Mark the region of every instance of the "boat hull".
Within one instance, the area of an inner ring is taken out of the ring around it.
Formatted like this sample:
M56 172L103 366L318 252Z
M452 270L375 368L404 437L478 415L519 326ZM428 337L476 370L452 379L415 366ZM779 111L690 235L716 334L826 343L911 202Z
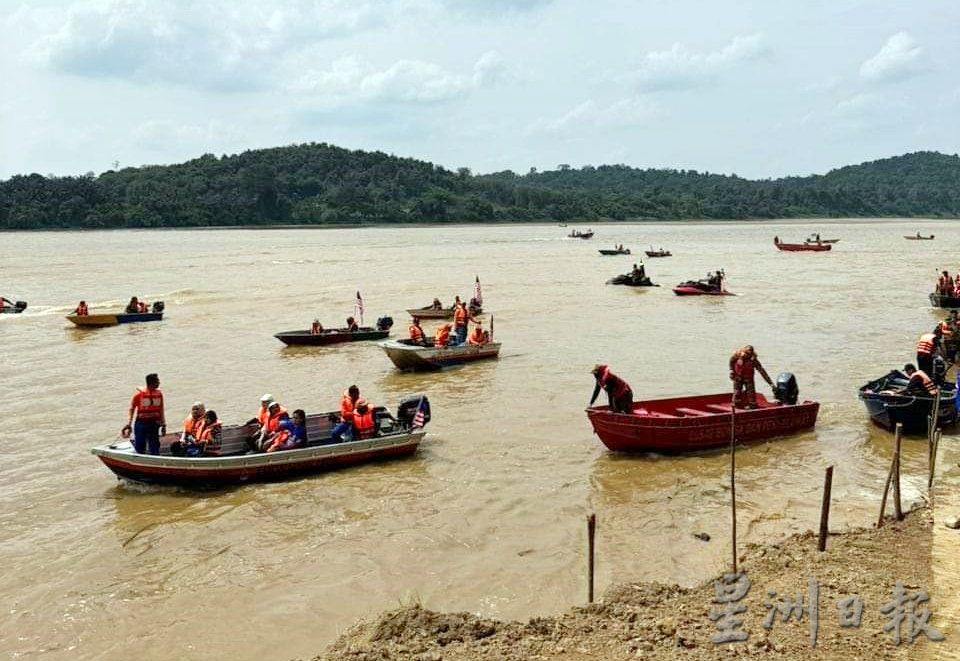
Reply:
M618 250L600 249L599 252L602 255L608 256L613 255L630 255L631 251L628 249L622 250Z
M914 236L903 235L903 238L909 240L934 240L935 235L925 236L918 236L914 235Z
M27 307L27 302L23 301L9 302L4 298L4 305L0 306L0 314L18 314L23 312Z
M902 426L902 434L907 435L926 435L928 431L928 419L933 409L934 398L894 393L882 391L892 388L899 388L906 385L908 379L896 370L881 378L867 383L859 389L858 395L874 425L893 432L899 422ZM957 420L957 411L956 407L957 388L950 384L943 384L940 389L940 401L938 409L938 427L943 428L955 424Z
M748 410L738 408L733 416L730 412L731 393L721 393L710 395L652 400L634 403L634 414L611 413L606 405L585 409L595 433L609 450L620 452L650 452L664 454L680 454L721 448L730 446L732 419L736 427L735 435L737 443L752 443L794 434L814 428L820 404L814 401L804 401L794 405L784 405L767 401L761 394L757 394L758 408Z
M664 257L668 257L673 255L670 251L645 251L646 256L651 258Z
M387 355L398 369L409 371L428 371L479 360L498 358L501 347L500 343L494 342L483 345L472 345L466 344L449 347L417 346L398 341L388 341L380 344Z
M156 313L149 312L133 314L121 313L109 314L69 315L65 318L79 327L103 327L131 323L155 321L161 321L163 317L163 312Z
M362 328L357 331L338 330L326 330L319 334L313 334L308 330L288 331L276 333L274 336L285 344L291 346L320 346L358 341L381 340L386 339L389 335L390 330L379 330L372 328Z
M696 284L684 283L673 288L672 291L679 296L719 296L736 295L726 290L702 284Z
M791 244L781 242L775 244L778 249L782 251L788 251L792 252L797 251L810 251L817 252L830 251L833 246L829 243L813 243Z
M960 297L942 295L935 293L929 293L929 301L933 307L946 308L960 308Z

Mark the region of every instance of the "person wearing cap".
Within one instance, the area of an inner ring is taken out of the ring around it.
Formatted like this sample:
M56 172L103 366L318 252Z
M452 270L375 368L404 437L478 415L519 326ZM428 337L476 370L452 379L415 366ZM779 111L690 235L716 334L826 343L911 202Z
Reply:
M591 372L595 378L595 387L588 406L592 406L598 396L601 389L606 391L608 398L609 410L613 413L624 413L631 414L633 410L633 395L632 390L627 382L613 374L606 365L596 364Z
M166 433L165 413L163 395L159 388L160 382L157 373L152 373L145 376L145 387L138 387L129 405L128 421L120 433L125 437L129 437L132 431L134 448L137 453L144 454L149 448L149 454L160 455L160 436Z
M339 421L331 430L331 437L332 441L337 442L344 440L349 440L352 434L356 404L360 399L360 392L358 386L352 384L343 394L341 400Z
M201 435L206 410L203 402L197 401L192 404L190 413L184 420L181 441L185 442L189 439L198 439Z
M736 351L729 360L729 376L733 383L733 406L748 409L752 409L757 407L754 379L754 372L759 372L766 382L773 388L773 382L760 362L752 345L746 345Z
M481 322L477 321L467 340L470 345L479 346L483 345L485 342L484 333Z

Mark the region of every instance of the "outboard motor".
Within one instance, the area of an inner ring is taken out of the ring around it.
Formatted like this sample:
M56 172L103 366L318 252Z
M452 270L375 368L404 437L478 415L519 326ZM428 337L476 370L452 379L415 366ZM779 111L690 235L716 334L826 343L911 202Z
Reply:
M394 325L393 319L389 316L379 317L376 323L376 328L379 330L388 330Z
M774 384L773 389L774 396L781 404L794 405L798 402L798 388L795 376L789 372L781 372L777 377Z
M423 423L424 425L431 420L430 405L428 398L424 395L419 394L406 397L401 400L398 407L397 419L403 429L408 429L412 427L414 419L417 414L418 408L423 411Z
M946 382L947 365L943 358L937 354L933 360L933 374L930 375L933 381L936 385L941 386Z
M25 310L27 307L27 302L25 301L16 301L14 307L17 312L21 312Z
M155 301L152 306L152 313L162 313L165 307L163 301Z

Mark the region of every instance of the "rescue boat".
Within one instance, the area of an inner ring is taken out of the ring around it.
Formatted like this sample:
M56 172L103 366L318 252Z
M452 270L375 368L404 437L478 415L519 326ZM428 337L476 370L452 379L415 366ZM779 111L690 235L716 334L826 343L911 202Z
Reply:
M361 327L354 331L348 328L324 329L318 333L313 333L310 329L302 330L278 332L274 336L285 344L291 346L320 346L348 342L374 340L380 340L388 338L393 322L392 318L387 316L379 318L375 327Z
M428 371L479 360L498 358L501 346L500 342L491 342L480 345L463 344L451 346L435 346L432 339L425 339L423 345L415 344L408 339L386 341L379 345L398 369L412 371Z
M824 241L816 242L805 241L804 243L785 243L780 241L778 237L774 237L774 243L779 250L784 251L815 251L813 252L830 251L833 245Z
M903 424L902 432L906 435L924 435L928 433L928 419L934 407L934 396L921 396L899 392L907 386L908 376L897 370L892 370L888 374L867 383L859 388L858 395L873 423L878 426L889 431L894 431L897 423ZM957 387L952 384L945 383L939 386L940 396L938 410L938 427L952 426L957 420Z

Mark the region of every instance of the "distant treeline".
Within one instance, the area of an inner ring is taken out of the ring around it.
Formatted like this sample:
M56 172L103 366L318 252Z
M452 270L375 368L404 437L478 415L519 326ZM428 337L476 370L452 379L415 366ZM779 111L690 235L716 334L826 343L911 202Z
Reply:
M837 169L828 174L757 181L689 170L637 169L621 165L572 167L561 165L554 171L475 175L466 167L455 172L426 162L374 152L352 151L325 144L306 144L218 157L208 154L179 165L138 167L76 177L15 176L0 183L0 229L199 227L203 226L300 224L317 225L375 223L577 221L668 219L758 219L808 217L960 217L960 156L920 152Z

